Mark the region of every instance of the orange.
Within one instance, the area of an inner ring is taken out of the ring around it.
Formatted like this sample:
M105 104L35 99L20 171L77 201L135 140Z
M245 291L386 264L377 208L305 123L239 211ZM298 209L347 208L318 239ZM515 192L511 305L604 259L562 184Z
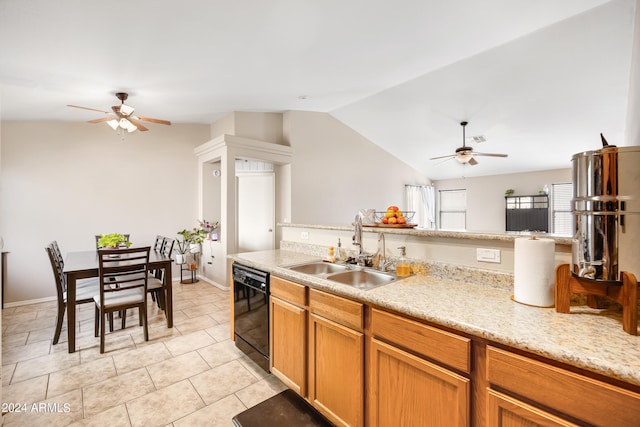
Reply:
M396 224L397 220L397 218L395 217L392 217L388 218L388 223L391 224Z
M398 224L404 224L406 223L406 219L404 217L400 216L396 219L396 220Z

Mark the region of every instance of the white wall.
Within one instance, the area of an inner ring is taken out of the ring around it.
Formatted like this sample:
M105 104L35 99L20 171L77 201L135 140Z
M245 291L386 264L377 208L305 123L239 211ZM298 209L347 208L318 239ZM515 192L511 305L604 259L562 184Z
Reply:
M392 204L401 206L403 202L405 184L427 184L431 182L425 176L374 144L329 114L298 111L284 112L284 137L294 151L291 173L292 198L291 203L291 222L315 224L347 224L352 222L359 209L370 208L381 210ZM277 218L277 222L283 222L285 218Z
M437 202L439 190L467 189L467 230L483 232L504 232L506 227L505 216L505 190L513 189L515 195L524 195L537 194L546 183L549 187L554 183L572 182L570 161L567 161L569 169L562 169L512 174L434 181Z
M193 148L210 138L209 125L192 125L152 126L149 132L135 132L122 141L109 126L80 123L40 122L3 122L1 130L2 147L0 229L5 241L5 250L10 251L5 299L7 303L55 296L54 280L44 248L50 241L57 240L63 252L95 249L94 234L115 232L130 233L134 245L152 245L156 234L174 237L177 231L196 225L198 208L197 189L197 161Z
M636 0L635 5L634 34L632 48L628 103L625 127L625 145L640 145L640 120L637 119L640 115L640 0Z

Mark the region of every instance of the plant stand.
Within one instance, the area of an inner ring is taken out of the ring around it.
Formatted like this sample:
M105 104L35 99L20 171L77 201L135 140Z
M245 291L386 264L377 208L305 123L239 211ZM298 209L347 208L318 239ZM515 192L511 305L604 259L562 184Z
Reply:
M199 281L196 274L197 273L197 269L190 269L188 264L181 264L180 267L180 274L181 278L180 283L184 284L188 284L195 283ZM184 272L188 272L186 279L184 277Z

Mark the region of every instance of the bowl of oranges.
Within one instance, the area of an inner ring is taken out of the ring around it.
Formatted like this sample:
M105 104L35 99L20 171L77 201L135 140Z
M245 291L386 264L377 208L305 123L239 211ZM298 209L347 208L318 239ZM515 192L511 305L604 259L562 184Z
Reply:
M380 227L411 228L417 226L411 222L415 213L414 211L402 211L396 205L391 205L384 211L380 211L376 212L376 225Z

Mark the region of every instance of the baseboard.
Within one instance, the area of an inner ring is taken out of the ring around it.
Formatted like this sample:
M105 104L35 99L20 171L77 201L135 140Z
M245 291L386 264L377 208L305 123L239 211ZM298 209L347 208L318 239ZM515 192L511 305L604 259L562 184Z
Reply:
M57 301L57 297L55 296L51 296L53 297L48 297L29 300L13 302L5 302L3 308L8 308L26 305L53 301Z
M198 275L198 278L201 280L213 285L214 286L222 290L226 291L230 290L230 287L225 287L214 281L206 277L207 276Z

